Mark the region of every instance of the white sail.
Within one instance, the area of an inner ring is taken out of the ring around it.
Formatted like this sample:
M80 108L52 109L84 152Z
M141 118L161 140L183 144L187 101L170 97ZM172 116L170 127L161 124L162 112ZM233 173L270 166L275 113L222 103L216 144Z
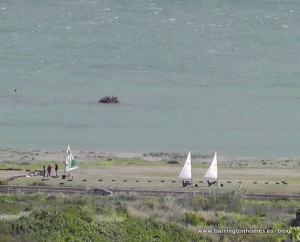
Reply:
M215 154L212 162L209 168L204 176L205 179L212 179L216 180L218 179L217 164L217 153L215 150Z
M179 178L182 179L186 180L190 180L192 179L191 170L191 155L190 150L184 165L179 175Z
M69 144L67 147L67 152L65 162L65 172L76 169L79 167L76 165L76 161L75 161L70 149Z

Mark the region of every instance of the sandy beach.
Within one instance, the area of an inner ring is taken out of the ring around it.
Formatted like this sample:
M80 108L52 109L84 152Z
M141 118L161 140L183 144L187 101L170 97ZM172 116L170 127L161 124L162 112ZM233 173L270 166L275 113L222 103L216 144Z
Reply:
M52 162L64 162L66 152L65 150L59 151L35 150L20 150L8 148L6 149L0 149L0 163L13 163L22 164L39 162L43 162L47 163ZM74 157L78 162L82 162L97 161L105 159L122 158L128 158L141 159L149 161L159 161L165 159L184 159L186 155L178 153L149 153L145 154L139 153L127 153L109 152L91 151L87 151L71 150ZM207 155L194 155L198 159L202 158L207 159L210 157Z
M164 160L167 161L171 160L184 161L187 155L182 153L155 152L145 153L106 152L100 151L93 151L73 150L71 146L71 149L75 159L79 162L100 161L104 159L125 158L140 159L148 161L160 161ZM27 150L7 148L5 149L0 149L0 163L10 163L21 164L41 162L64 162L66 154L66 150L57 151L45 150ZM256 162L269 164L279 162L293 162L296 164L300 164L300 158L283 157L267 158L245 157L223 156L218 153L218 161L220 164L230 162L244 164L242 163L249 162L256 163ZM214 154L192 154L193 162L210 162Z
M7 148L5 149L0 149L0 164L6 164L9 169L14 168L7 173L7 170L0 170L0 179L7 179L14 176L24 175L24 170L17 170L18 166L20 165L24 167L33 164L41 164L40 170L42 170L42 164L45 163L45 165L58 163L61 169L62 168L65 160L66 150L57 151L45 150L27 150ZM154 162L175 161L179 164L183 164L187 154L175 153L152 152L150 153L125 153L111 152L93 151L71 150L76 161L79 166L86 165L90 163L106 161L112 159L124 158L131 159L140 159L151 163ZM192 154L193 162L199 164L210 164L213 154L209 155L205 154ZM218 160L222 163L232 159L232 158L218 156ZM233 159L241 163L250 159L246 158L241 158L239 159ZM84 171L91 174L95 172L95 170L88 170L90 169ZM138 171L140 168L135 166L133 170ZM101 168L97 168L97 172L101 172ZM158 170L163 171L162 166ZM131 171L132 167L130 167Z
M0 149L0 163L25 163L46 162L44 163L51 162L64 162L66 154L66 150L59 151L39 150L25 150L6 148L8 149ZM101 152L91 151L80 151L72 150L75 159L79 162L97 161L106 158L115 158L119 157L128 158L140 158L144 156L142 154L128 153Z
M181 190L182 186L178 175L186 159L187 154L154 152L148 153L124 153L95 151L73 150L71 146L72 153L80 169L74 170L74 179L67 180L65 185L78 186L92 186L96 187L100 186L107 189L114 188L136 188ZM298 190L299 179L298 172L300 165L300 159L283 157L273 158L229 157L218 155L218 177L220 183L226 184L226 187L232 187L237 186L241 183L253 191L267 193L280 193L295 194ZM20 185L44 182L49 185L59 185L62 179L51 179L44 181L40 176L34 176L29 179L23 178L33 170L42 170L43 165L51 164L53 168L56 162L59 166L59 177L62 173L66 154L65 150L58 151L42 150L22 150L8 148L6 149L0 149L0 163L3 169L0 169L0 179L5 180L16 176L24 177L15 179L8 184L15 185ZM209 166L213 158L213 154L192 154L193 180L194 184L198 183L202 187L207 187L203 177ZM188 189L198 189L195 187Z

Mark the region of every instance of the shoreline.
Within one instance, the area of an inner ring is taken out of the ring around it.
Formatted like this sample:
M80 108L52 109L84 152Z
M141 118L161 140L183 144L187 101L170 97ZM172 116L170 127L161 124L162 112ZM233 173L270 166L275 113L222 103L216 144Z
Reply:
M78 162L82 162L97 161L105 159L121 158L134 159L140 159L148 161L168 161L175 160L184 162L187 156L187 153L161 152L137 153L127 152L112 152L98 151L76 150L71 150L74 157ZM64 162L66 154L66 150L57 151L53 150L26 149L0 148L0 163L20 163L51 162ZM219 162L231 160L235 162L252 161L267 161L294 160L299 160L300 163L300 157L268 157L264 158L260 157L245 157L223 156L218 154L218 160ZM214 154L202 154L192 153L192 160L195 162L204 162L211 161Z

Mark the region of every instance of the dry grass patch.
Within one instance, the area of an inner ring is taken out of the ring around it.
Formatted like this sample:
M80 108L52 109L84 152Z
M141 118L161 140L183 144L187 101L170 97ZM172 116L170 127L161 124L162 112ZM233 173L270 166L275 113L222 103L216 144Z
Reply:
M136 209L135 207L128 205L126 207L126 212L128 216L132 218L136 218L144 220L150 218L150 214L149 211L145 212L146 211L141 211L140 209Z
M201 222L202 220L205 224L206 225L210 226L214 226L218 224L218 220L216 216L215 212L209 211L199 211L198 210L197 215L199 218Z

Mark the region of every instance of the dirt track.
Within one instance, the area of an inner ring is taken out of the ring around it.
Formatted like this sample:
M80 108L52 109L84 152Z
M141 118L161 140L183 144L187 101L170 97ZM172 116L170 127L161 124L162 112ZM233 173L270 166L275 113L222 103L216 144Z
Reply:
M205 193L202 191L193 192L187 191L186 192L180 191L170 191L148 190L126 189L114 189L108 190L100 188L92 188L72 187L60 186L62 187L42 186L14 186L0 185L0 193L5 194L24 193L37 193L56 194L60 193L65 194L76 194L99 195L107 195L123 193L131 193L143 195L149 195L160 196L158 195L167 196L189 196L202 195ZM300 195L288 195L272 194L268 194L248 193L247 196L251 199L267 200L282 199L289 199L300 200Z

